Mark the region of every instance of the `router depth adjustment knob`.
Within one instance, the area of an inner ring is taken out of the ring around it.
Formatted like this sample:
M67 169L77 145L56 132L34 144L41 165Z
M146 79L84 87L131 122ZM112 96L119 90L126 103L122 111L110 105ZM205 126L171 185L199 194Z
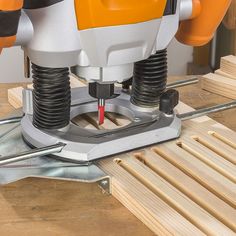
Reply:
M173 89L170 89L161 95L160 99L160 103L159 110L164 113L168 115L169 115L173 114L174 110L174 108L178 105L179 101L179 92Z

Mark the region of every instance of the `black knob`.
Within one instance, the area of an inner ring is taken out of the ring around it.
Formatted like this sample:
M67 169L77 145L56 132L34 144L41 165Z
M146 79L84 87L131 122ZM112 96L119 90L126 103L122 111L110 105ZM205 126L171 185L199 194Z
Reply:
M160 99L160 103L159 110L164 113L169 115L173 114L174 108L178 105L179 101L179 92L173 89L170 89L161 95Z

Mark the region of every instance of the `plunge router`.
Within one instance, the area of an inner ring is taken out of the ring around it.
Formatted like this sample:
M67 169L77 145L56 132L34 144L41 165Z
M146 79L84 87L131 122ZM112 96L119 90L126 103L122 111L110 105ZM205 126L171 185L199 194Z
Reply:
M178 92L172 89L166 90L167 78L167 48L174 36L182 43L193 46L199 46L205 44L211 40L217 27L220 23L230 4L230 0L197 0L40 0L0 0L0 48L15 46L21 46L26 56L31 63L34 90L24 89L24 116L21 121L21 131L25 142L33 148L38 148L40 153L47 146L55 147L53 155L69 161L86 163L107 156L176 138L181 134L181 120L175 112L174 108L178 104L179 96ZM103 124L105 112L111 112L120 114L130 119L131 123L124 127L112 131L102 130L88 130L75 125L72 121L76 116L98 111L98 124ZM70 69L80 77L88 82L88 87L71 89L69 79ZM123 89L116 87L115 83L122 83ZM49 151L42 154L50 154Z

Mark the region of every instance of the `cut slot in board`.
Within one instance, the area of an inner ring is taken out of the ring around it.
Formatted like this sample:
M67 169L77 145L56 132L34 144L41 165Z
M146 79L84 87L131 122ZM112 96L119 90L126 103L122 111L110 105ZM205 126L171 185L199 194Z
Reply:
M216 139L226 144L227 145L228 145L233 148L236 149L236 143L235 143L231 141L227 138L221 135L214 131L210 131L207 133Z
M229 165L232 163L228 163L215 153L210 150L206 149L208 148L203 148L198 145L197 145L192 141L185 141L181 140L183 141L178 141L177 144L180 148L187 152L215 170L233 182L236 183L236 178L235 174L234 167L233 165Z
M198 206L195 202L188 198L180 191L176 189L167 181L158 175L146 166L141 162L134 158L122 158L114 161L120 166L139 181L147 188L159 197L171 207L193 224L195 226L207 234L213 234L216 230L222 232L226 232L230 233L230 230L217 220L209 214L203 209ZM214 229L210 227L214 224Z
M112 194L152 230L159 235L233 235L236 230L236 195L235 182L236 134L222 126L217 127L215 122L204 118L201 122L197 123L190 121L185 122L183 126L183 131L180 139L153 146L153 147L103 160L98 162L98 165L108 174L112 176ZM117 128L116 114L111 114L115 116L109 119L110 124L105 123L102 129ZM97 117L95 113L91 118L84 117L88 123L93 125ZM119 121L121 126L125 119Z
M88 129L99 130L110 130L117 129L128 125L132 122L128 118L122 115L110 112L106 112L105 115L104 123L101 125L98 124L98 113L96 112L91 112L93 113L88 113L80 115L72 119L72 122L78 126L82 128Z
M233 209L218 198L213 194L212 194L203 187L195 182L192 178L187 176L180 170L171 164L163 158L157 154L154 150L150 149L133 155L141 162L170 183L177 189L183 193L199 205L205 209L219 220L233 229L235 228L235 225L231 223L234 222L235 213ZM218 212L219 207L223 210Z

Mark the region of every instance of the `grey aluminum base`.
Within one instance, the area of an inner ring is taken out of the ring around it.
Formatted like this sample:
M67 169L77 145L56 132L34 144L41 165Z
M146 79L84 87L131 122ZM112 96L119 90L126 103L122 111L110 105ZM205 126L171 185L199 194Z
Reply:
M4 185L9 184L16 181L30 177L53 179L82 182L87 183L92 183L97 182L102 188L105 192L110 192L110 177L100 169L94 164L88 165L83 165L72 163L65 162L48 157L44 156L18 162L0 167L0 185ZM14 154L29 150L31 149L25 144L22 138L21 129L20 124L9 124L11 125L0 126L0 154L4 156L5 155Z
M98 130L90 130L79 127L71 122L69 126L62 130L46 131L40 130L34 127L32 123L32 114L25 114L25 115L21 122L23 136L28 143L35 147L42 147L59 143L59 142L67 144L60 153L56 154L59 157L72 162L88 162L97 159L116 154L172 139L176 138L180 135L181 127L181 120L175 115L168 116L160 112L156 109L152 111L138 108L134 106L130 103L130 95L122 92L118 88L116 92L121 94L119 97L106 101L106 110L110 112L121 114L129 118L133 122L125 127L110 131ZM83 88L77 88L72 90L72 97L71 120L78 115L97 111L97 104L88 94L87 87ZM30 101L24 101L24 104L30 104ZM74 104L82 104L77 106Z

